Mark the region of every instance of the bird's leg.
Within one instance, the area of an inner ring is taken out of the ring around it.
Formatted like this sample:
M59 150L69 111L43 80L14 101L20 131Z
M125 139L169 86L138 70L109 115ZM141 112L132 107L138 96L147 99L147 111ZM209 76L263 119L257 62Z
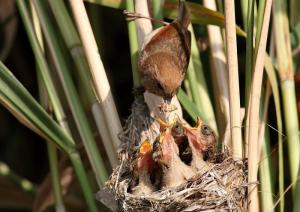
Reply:
M124 10L123 13L126 17L126 20L129 21L133 21L139 18L143 18L151 20L153 22L157 22L163 25L167 25L170 23L166 22L163 22L165 21L155 19L150 17L143 16L142 14L134 12L129 12L131 11Z

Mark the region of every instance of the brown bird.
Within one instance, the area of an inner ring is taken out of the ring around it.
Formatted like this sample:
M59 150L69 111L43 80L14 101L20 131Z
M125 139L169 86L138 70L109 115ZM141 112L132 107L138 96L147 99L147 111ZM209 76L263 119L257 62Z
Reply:
M172 137L170 128L166 128L165 131L161 132L161 134L158 141L157 139L153 145L153 155L154 161L161 165L163 173L163 185L167 187L174 187L179 185L183 183L193 176L195 173L192 168L188 166L182 162L179 156L179 150L177 145L174 140L173 135Z
M137 195L146 195L150 194L154 191L154 187L151 182L150 175L152 171L154 166L154 162L152 158L152 146L147 140L142 143L140 148L139 151L139 155L137 161L138 184L138 185L133 188L132 190L132 194Z
M190 56L191 40L191 35L187 28L190 23L190 14L183 1L179 0L178 15L176 19L171 23L154 31L145 41L141 50L139 58L139 67L141 79L141 83L144 88L150 92L163 97L164 99L169 100L176 94L181 85L183 80L184 80L188 65Z

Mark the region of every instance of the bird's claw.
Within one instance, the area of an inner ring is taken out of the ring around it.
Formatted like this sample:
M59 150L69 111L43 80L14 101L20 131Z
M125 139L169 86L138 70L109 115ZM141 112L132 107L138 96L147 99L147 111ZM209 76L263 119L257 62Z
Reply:
M124 10L123 13L125 16L127 21L133 21L137 19L137 18L141 18L142 15L138 13L134 12L129 12L131 11Z

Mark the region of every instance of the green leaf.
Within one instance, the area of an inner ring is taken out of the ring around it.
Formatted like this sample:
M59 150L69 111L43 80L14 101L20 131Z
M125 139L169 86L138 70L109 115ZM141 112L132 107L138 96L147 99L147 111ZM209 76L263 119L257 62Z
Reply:
M125 9L126 5L126 0L86 0L84 1L88 2L101 5L101 6L105 6L117 9Z
M207 8L197 3L187 2L186 3L186 4L190 10L191 14L191 19L192 23L206 25L216 25L222 27L224 27L225 23L224 15L221 13ZM176 0L166 0L166 2L164 8L164 13L165 17L169 18L174 19L177 17L177 9L178 1ZM236 30L238 35L240 35L246 38L246 34L240 27L236 26Z
M224 27L224 16L222 13L215 11L209 9L197 3L187 2L186 3L186 4L190 10L191 14L191 19L192 23L206 25L210 24L212 25L216 25L222 27ZM171 19L175 19L177 16L177 11L178 1L176 0L166 0L165 3L163 12L165 17ZM98 4L104 6L111 7L117 9L125 9L125 0L84 0L91 3L93 3ZM237 34L246 37L246 34L240 27L236 26Z
M59 147L63 150L67 152L73 152L75 147L72 140L62 129L45 111L37 102L31 95L23 86L12 74L0 60L0 101L18 120L31 129L43 137L47 140L52 141Z
M192 102L187 95L182 89L180 89L177 95L178 98L183 107L193 120L196 121L198 117L206 123L209 123L202 117L205 117L204 114L201 113L195 104L195 103Z
M265 59L265 69L269 79L273 95L275 105L276 115L277 124L278 138L278 152L279 180L279 196L281 196L284 192L284 167L283 148L283 141L282 136L283 128L283 124L280 100L280 95L279 91L278 80L276 76L276 72L274 69L270 56L266 54ZM281 211L283 211L284 205L284 196L283 196L280 202L280 207Z

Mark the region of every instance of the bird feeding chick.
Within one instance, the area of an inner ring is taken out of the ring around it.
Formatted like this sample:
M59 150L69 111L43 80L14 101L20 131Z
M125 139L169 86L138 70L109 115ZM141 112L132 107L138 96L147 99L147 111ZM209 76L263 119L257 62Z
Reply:
M152 145L149 141L144 141L139 148L139 154L135 168L135 172L138 179L138 185L132 188L132 193L136 195L143 195L150 194L154 191L166 188L170 188L178 186L190 179L196 174L202 174L209 170L210 164L206 161L211 159L215 152L216 144L216 138L213 131L199 119L197 119L197 123L195 127L191 127L184 123L178 120L169 124L159 120L157 120L160 125L160 134Z
M145 90L162 97L166 100L170 100L177 92L181 85L186 73L190 57L191 39L191 34L188 30L188 26L190 23L190 14L184 2L180 0L178 7L178 16L173 22L154 31L145 39L139 56L139 68L141 80L141 83Z

